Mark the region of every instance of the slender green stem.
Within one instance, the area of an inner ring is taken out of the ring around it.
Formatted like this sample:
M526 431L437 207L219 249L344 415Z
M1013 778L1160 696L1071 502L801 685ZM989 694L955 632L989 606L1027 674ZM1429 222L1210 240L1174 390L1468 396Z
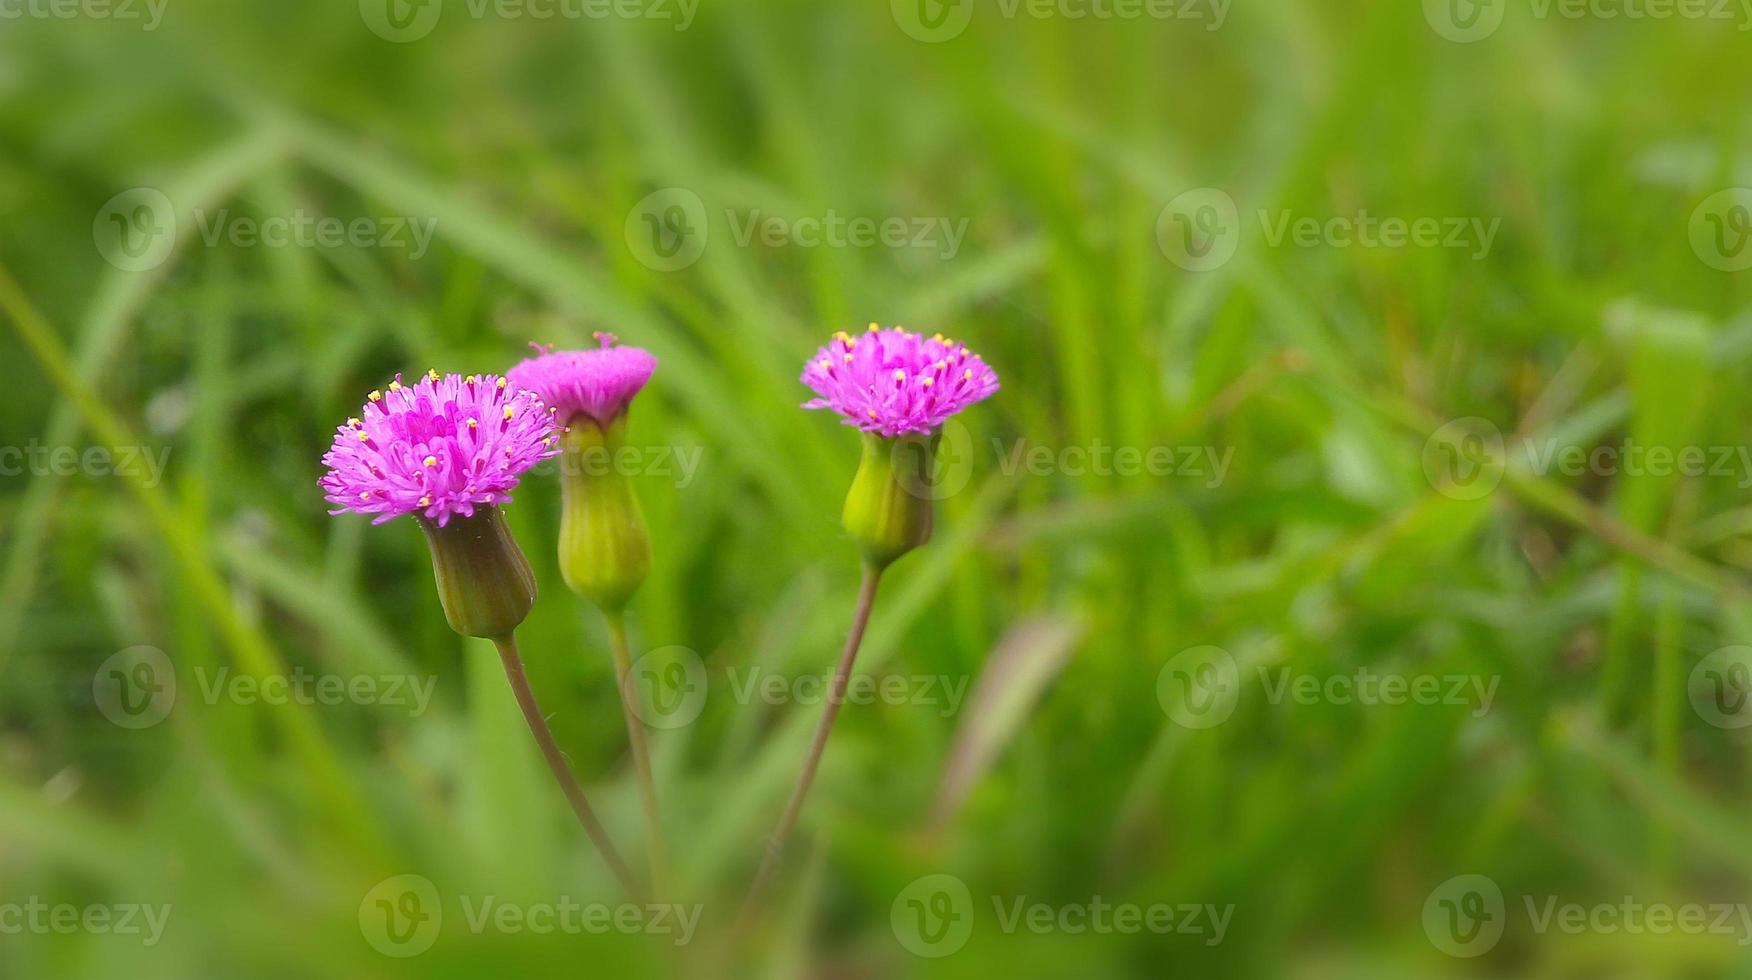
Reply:
M605 610L617 681L627 728L629 743L640 791L647 844L647 853L654 891L660 899L669 897L669 874L667 852L644 724L634 704L635 690L629 683L631 663L625 629L624 612Z
M644 893L593 811L559 747L528 683L514 638L510 634L495 640L510 685L527 723L549 767L583 828L629 895L640 901L644 901Z
M829 695L797 781L777 828L769 839L762 862L753 880L739 917L743 924L748 924L759 907L763 892L775 870L813 782L832 727L843 702L851 671L870 617L882 569L878 565L867 563L864 568L854 617L841 658L836 669Z

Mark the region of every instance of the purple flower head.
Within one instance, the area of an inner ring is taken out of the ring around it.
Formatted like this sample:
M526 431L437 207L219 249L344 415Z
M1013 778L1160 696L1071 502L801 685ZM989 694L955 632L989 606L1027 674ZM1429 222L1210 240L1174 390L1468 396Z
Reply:
M515 386L535 392L546 404L557 409L559 419L568 421L578 415L586 415L605 428L618 416L625 412L630 401L646 384L657 367L657 359L647 351L636 347L618 347L613 333L595 333L600 347L592 350L555 352L552 348L533 345L539 353L511 368L507 375Z
M965 407L991 396L1000 387L994 371L966 346L937 335L928 338L900 328L880 329L873 322L868 332L856 337L841 331L807 363L800 379L820 396L802 405L806 408L830 408L844 416L846 423L890 439L905 433L930 433Z
M559 454L557 434L564 430L534 393L520 390L498 376L439 375L432 371L412 385L403 385L399 374L386 391L372 391L360 415L339 428L323 462L330 470L319 482L336 514L348 511L376 515L375 524L406 514L417 514L443 527L453 515L472 516L477 506L507 503L521 475L541 460Z

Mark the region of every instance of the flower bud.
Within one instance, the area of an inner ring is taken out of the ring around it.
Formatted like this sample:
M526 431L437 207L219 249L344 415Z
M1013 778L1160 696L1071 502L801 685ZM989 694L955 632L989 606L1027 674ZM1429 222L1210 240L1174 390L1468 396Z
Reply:
M495 639L506 637L524 620L536 600L537 588L533 573L497 506L477 506L469 516L455 514L444 525L422 518L418 521L428 543L439 596L449 625L461 635Z
M879 569L928 540L932 529L933 511L930 495L922 491L931 485L931 476L940 436L940 429L928 434L908 433L888 438L872 432L864 432L864 445L860 465L847 496L842 515L843 526L862 549L866 560Z
M562 575L569 588L610 612L621 610L646 577L651 563L649 536L643 514L628 476L618 471L614 463L618 451L625 446L626 415L615 416L605 428L589 415L574 415L563 439L561 460L562 508L559 542L559 561Z

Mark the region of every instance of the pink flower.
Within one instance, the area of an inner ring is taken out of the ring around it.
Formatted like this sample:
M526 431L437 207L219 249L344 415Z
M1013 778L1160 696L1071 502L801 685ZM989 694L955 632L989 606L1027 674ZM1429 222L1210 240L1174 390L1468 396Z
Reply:
M507 503L522 474L543 459L557 455L560 427L550 410L533 393L519 390L498 376L439 375L432 371L411 386L403 385L399 374L386 392L372 391L360 415L338 428L332 446L322 459L329 472L319 481L336 514L346 511L377 515L374 524L415 512L442 527L455 515L472 517L477 506Z
M647 351L633 347L617 347L614 334L598 333L594 335L602 346L594 350L554 352L552 348L535 345L540 354L511 368L507 375L515 386L535 392L548 406L557 409L559 418L568 422L576 415L586 415L604 428L625 411L630 401L647 383L657 367L657 359Z
M820 396L802 405L806 408L830 408L844 416L846 423L890 439L905 433L930 433L965 407L991 396L1000 387L995 373L977 354L939 334L929 338L900 328L880 329L873 322L868 332L855 338L842 331L807 363L800 379Z

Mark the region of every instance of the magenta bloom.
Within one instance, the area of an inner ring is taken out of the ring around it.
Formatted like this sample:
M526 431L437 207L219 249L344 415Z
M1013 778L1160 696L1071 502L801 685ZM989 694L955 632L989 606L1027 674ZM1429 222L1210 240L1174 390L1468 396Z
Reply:
M868 332L855 338L842 331L808 362L800 379L820 396L802 405L806 408L830 408L844 416L846 423L890 439L905 433L928 434L965 407L991 396L1000 387L994 371L967 347L938 335L928 338L900 328L880 329L872 323Z
M319 482L338 514L347 511L377 515L374 524L414 512L442 527L455 515L470 517L477 506L507 503L521 475L539 461L559 454L557 434L564 430L534 393L519 390L498 376L438 375L433 371L411 386L403 385L399 374L386 392L372 391L360 415L339 428L323 462L330 470Z
M634 347L619 347L613 334L598 332L595 336L601 346L594 350L554 352L552 348L533 345L541 353L514 366L507 375L514 385L535 393L565 421L581 413L605 428L618 416L625 412L629 402L647 383L657 367L657 359L647 351Z

